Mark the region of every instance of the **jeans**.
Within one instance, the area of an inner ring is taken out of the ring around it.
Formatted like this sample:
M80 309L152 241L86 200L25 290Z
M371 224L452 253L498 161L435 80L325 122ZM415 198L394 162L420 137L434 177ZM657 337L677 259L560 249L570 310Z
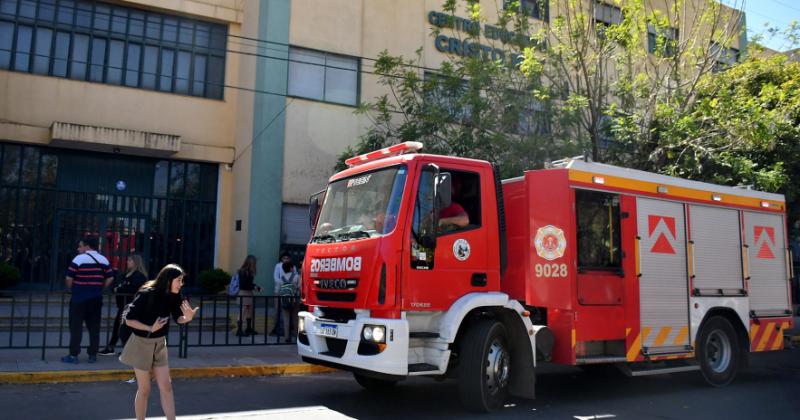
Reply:
M82 330L84 322L88 330L90 342L87 352L90 356L94 356L98 353L101 318L102 298L98 297L78 302L74 301L70 301L69 314L70 342L69 351L71 356L77 356L80 352L80 346L82 339Z

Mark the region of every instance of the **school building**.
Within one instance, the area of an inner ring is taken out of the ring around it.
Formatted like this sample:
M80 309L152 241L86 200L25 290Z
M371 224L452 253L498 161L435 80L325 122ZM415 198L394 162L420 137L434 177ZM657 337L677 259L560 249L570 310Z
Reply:
M272 269L280 250L288 250L300 258L309 235L307 204L309 196L323 189L341 151L369 127L370 119L353 113L357 105L382 93L373 63L382 50L410 57L421 47L423 67L434 68L455 54L498 54L511 34L490 24L507 2L498 0L480 2L489 19L474 29L467 20L448 21L440 14L441 0L0 0L0 260L18 267L24 276L20 288L59 290L68 261L74 256L77 238L87 234L99 236L102 251L121 270L128 254L142 253L152 273L168 262L181 263L189 272L188 284L195 285L198 272L216 266L232 272L249 253L261 259L257 282L270 287ZM557 13L557 2L521 1L534 25L541 25ZM619 17L612 3L597 3L595 18L612 24ZM482 33L481 42L472 46L456 45L458 31ZM430 35L434 26L446 28L438 38Z

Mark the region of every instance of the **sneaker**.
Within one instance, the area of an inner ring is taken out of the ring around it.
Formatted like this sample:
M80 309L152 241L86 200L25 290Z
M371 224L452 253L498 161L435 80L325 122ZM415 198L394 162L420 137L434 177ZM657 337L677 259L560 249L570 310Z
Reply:
M115 354L115 350L113 348L109 347L106 347L97 353L102 356L112 356Z
M61 362L66 363L74 364L78 364L80 362L79 361L77 357L78 356L68 355L61 358Z
M97 362L97 356L95 355L91 355L89 356L88 357L88 363L92 364Z

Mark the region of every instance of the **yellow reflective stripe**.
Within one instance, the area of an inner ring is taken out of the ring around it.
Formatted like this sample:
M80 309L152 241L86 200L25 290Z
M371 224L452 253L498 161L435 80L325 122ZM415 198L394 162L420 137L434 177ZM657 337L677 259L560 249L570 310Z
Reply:
M774 331L775 323L768 323L764 332L760 340L756 349L757 352L763 351L768 343L770 337Z
M686 343L688 335L688 327L685 326L680 328L675 339L673 341L673 345L682 345Z
M750 337L751 342L755 337L760 327L760 325L758 324L753 324L752 326L751 324Z
M659 332L659 333L654 342L654 347L659 347L663 345L672 329L671 327L667 326L666 327L662 327Z

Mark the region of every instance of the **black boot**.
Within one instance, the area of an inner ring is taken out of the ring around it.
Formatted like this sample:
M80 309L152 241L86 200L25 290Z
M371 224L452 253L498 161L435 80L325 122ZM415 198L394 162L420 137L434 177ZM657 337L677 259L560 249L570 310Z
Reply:
M242 329L242 321L240 320L238 321L237 322L237 327L236 336L241 337L243 337L247 335Z
M252 328L252 319L247 319L247 328L245 332L248 335L255 335L260 334Z

